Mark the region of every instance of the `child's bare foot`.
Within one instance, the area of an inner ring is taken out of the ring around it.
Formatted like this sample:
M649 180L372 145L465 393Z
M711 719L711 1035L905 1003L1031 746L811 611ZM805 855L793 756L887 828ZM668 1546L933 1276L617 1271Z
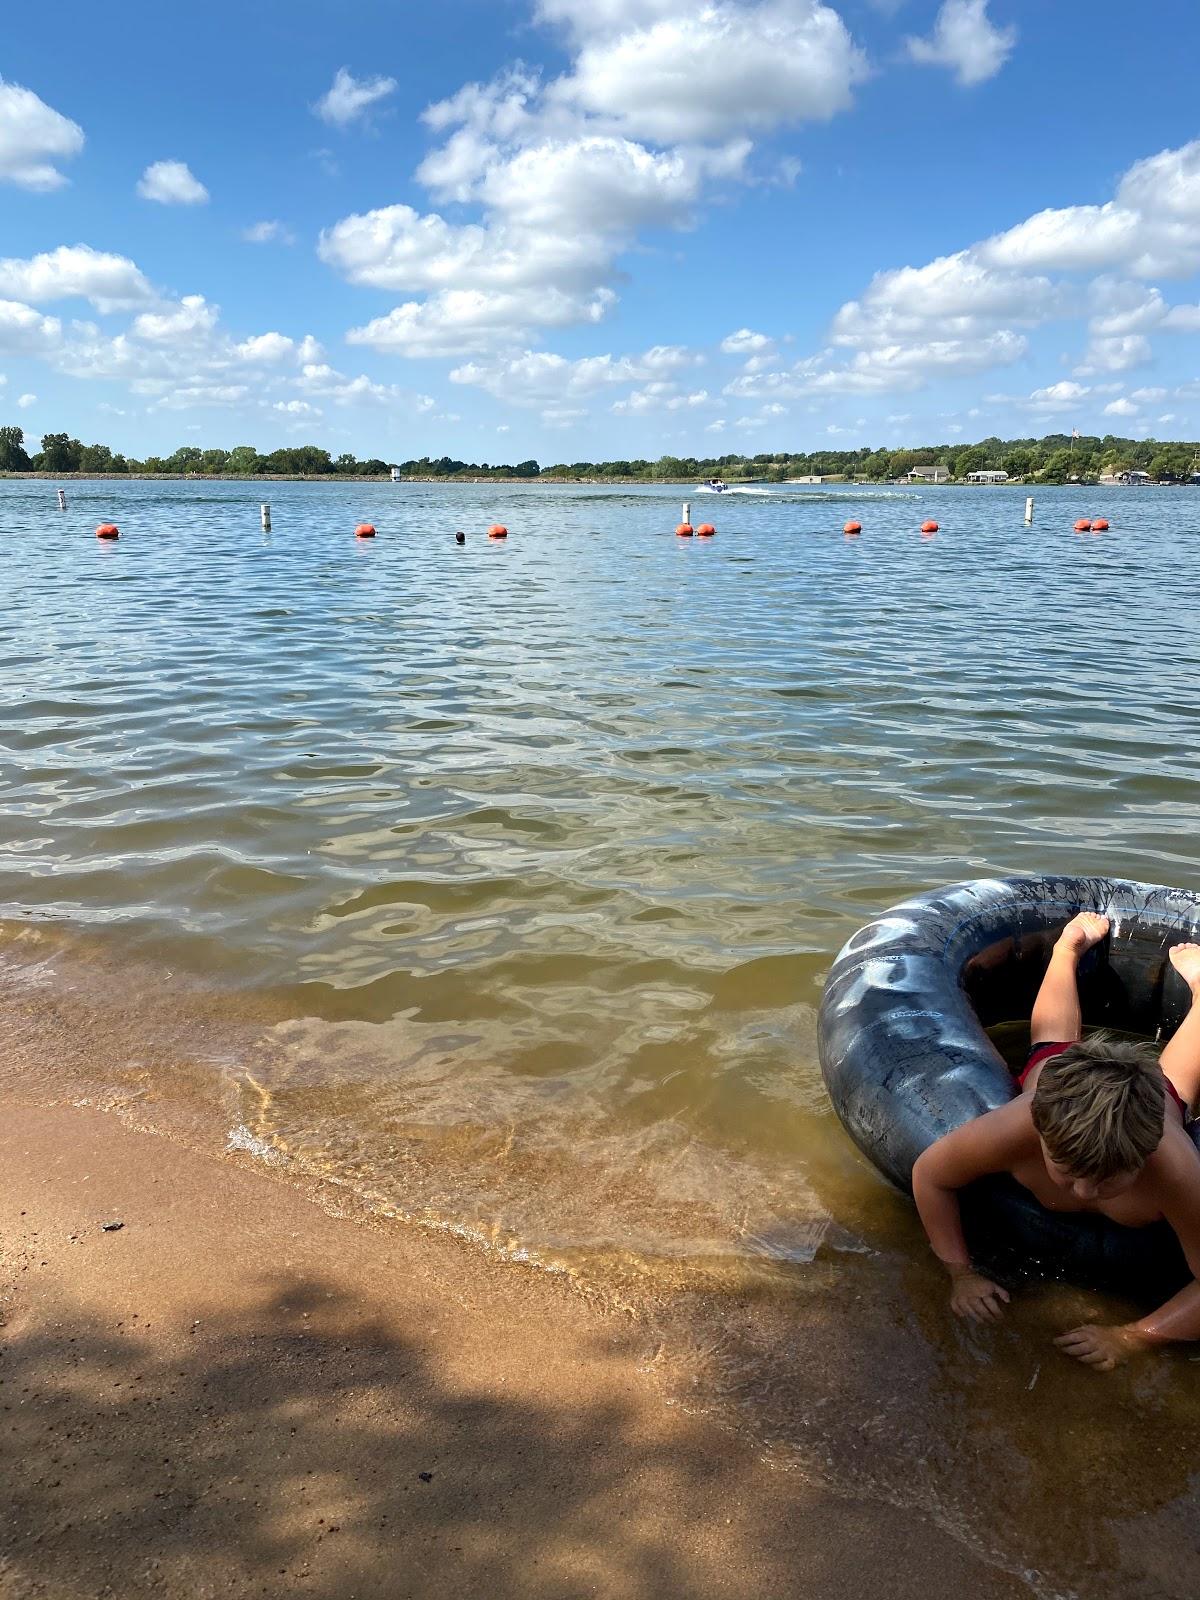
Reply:
M1169 958L1178 973L1188 986L1194 997L1200 997L1200 945L1193 943L1184 943L1171 948Z
M1058 943L1073 951L1077 955L1081 955L1098 943L1107 935L1110 929L1109 919L1101 914L1084 912L1077 915L1067 923L1059 937Z

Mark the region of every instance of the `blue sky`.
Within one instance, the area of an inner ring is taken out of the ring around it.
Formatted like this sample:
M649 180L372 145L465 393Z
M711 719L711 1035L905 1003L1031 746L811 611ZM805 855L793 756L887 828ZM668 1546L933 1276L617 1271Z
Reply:
M63 0L50 27L23 12L0 49L0 421L102 441L137 455L196 445L316 443L366 456L548 461L878 445L1068 430L1181 439L1200 435L1200 133L1193 104L1200 7L1150 0L1133 14L1126 0L1072 6L1040 0L715 0L449 0L441 6L312 0L172 9L126 0L113 11Z

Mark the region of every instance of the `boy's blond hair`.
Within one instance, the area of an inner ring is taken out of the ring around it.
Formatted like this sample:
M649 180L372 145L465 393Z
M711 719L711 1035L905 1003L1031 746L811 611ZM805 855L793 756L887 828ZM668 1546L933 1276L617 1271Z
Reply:
M1043 1067L1035 1089L1031 1110L1034 1124L1053 1160L1073 1177L1099 1182L1142 1169L1164 1136L1165 1082L1154 1047L1148 1043L1115 1041L1096 1034L1050 1059Z

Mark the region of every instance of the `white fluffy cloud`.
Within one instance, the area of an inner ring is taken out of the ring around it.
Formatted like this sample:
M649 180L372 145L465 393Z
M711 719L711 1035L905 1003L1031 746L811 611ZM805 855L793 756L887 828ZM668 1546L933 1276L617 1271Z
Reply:
M1024 330L1088 313L1088 346L1075 371L1076 376L1121 372L1152 360L1151 333L1200 332L1200 307L1170 305L1160 290L1141 281L1152 275L1183 275L1200 269L1200 141L1135 163L1120 181L1114 201L1041 212L1003 233L921 266L879 272L860 297L843 305L833 319L830 335L833 349L856 352L841 368L826 354L802 380L834 389L912 388L924 381L917 373L965 372L1013 362L1028 349ZM740 393L764 393L767 386L750 372ZM782 373L779 382L795 389L797 376ZM1075 275L1082 273L1092 278L1081 286Z
M163 204L178 205L202 204L209 200L209 191L191 172L186 163L174 159L154 162L146 168L137 186L137 192L143 198Z
M1127 398L1121 398L1111 402L1104 407L1103 414L1107 416L1112 416L1128 418L1138 415L1138 407Z
M392 94L397 86L393 78L380 76L356 80L345 67L337 69L332 86L313 108L317 116L332 126L344 127L363 117L371 107Z
M715 185L746 180L755 134L789 124L830 117L845 107L866 65L836 12L818 0L714 0L696 7L680 0L549 0L538 9L542 21L565 30L574 53L568 71L548 83L525 68L510 69L486 84L473 83L425 110L424 121L440 140L416 172L436 202L478 205L481 218L463 222L398 204L347 217L322 233L321 258L351 282L417 296L350 332L349 339L406 356L517 351L537 330L596 322L614 304L619 261L646 229L687 227Z
M655 346L642 354L616 357L607 354L570 360L554 353L526 351L523 355L485 363L469 363L450 371L451 382L482 388L495 397L522 406L547 406L591 396L613 386L661 383L698 362L695 354L679 346Z
M582 44L571 71L552 88L555 100L616 121L633 136L665 144L717 141L806 121L825 120L850 107L853 87L865 76L865 62L836 11L816 0L766 0L756 5L717 2L693 7L601 7L598 19L591 7L562 7ZM611 13L624 11L617 26Z
M154 291L134 262L123 256L97 251L86 245L62 246L27 259L13 258L0 259L0 296L37 304L53 300L78 297L89 300L100 312L128 309L155 299Z
M387 314L348 331L346 342L412 358L464 355L517 346L530 327L555 328L600 321L612 298L611 291L599 290L589 297L572 295L548 287L512 292L459 289L447 290L422 302L408 301Z
M921 64L945 67L952 70L961 86L972 86L993 77L1001 70L1015 46L1017 35L1016 27L996 27L987 15L987 0L943 0L930 38L908 38L907 47L910 58Z
M734 355L758 356L774 347L774 341L767 335L743 328L727 336L721 341L720 348L723 353Z
M1120 180L1114 199L1105 203L1044 210L977 247L979 259L996 266L1024 270L1094 271L1119 270L1140 278L1190 276L1200 268L1200 144L1199 140L1136 162Z
M860 299L846 303L832 320L833 343L848 346L876 345L898 338L928 338L951 333L957 337L973 337L995 328L998 321L1031 327L1065 311L1070 301L1047 277L1033 277L991 269L967 251L936 259L921 268L906 267L877 274Z
M68 182L56 164L76 156L84 146L84 134L78 125L49 106L32 90L0 79L0 179L34 191L50 191Z
M0 354L17 355L50 356L60 348L62 340L62 323L56 318L42 315L33 308L25 304L8 300L0 300Z
M653 152L625 138L590 135L559 141L545 139L495 160L484 157L470 172L471 193L487 207L487 222L458 224L401 204L347 217L320 235L319 255L352 283L432 296L424 302L410 301L350 333L349 340L408 356L455 354L521 345L534 329L593 323L601 319L616 297L610 285L615 259L644 225L677 226L686 221L708 175L733 172L745 152ZM467 167L456 168L456 184L467 183Z
M20 409L28 409L37 403L38 397L32 393L24 393L18 397L17 404Z

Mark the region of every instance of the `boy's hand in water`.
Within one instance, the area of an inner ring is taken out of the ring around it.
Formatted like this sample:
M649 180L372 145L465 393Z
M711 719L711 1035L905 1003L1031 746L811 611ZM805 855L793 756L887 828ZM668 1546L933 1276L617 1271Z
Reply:
M1057 942L1079 956L1100 942L1110 931L1109 918L1101 914L1084 912L1077 915L1066 924Z
M951 1308L957 1317L974 1322L999 1321L1010 1297L1007 1291L973 1269L966 1269L955 1274L951 1295Z
M1057 1347L1074 1358L1101 1371L1110 1371L1136 1354L1145 1346L1146 1341L1131 1327L1115 1326L1085 1325L1055 1338L1054 1342Z

